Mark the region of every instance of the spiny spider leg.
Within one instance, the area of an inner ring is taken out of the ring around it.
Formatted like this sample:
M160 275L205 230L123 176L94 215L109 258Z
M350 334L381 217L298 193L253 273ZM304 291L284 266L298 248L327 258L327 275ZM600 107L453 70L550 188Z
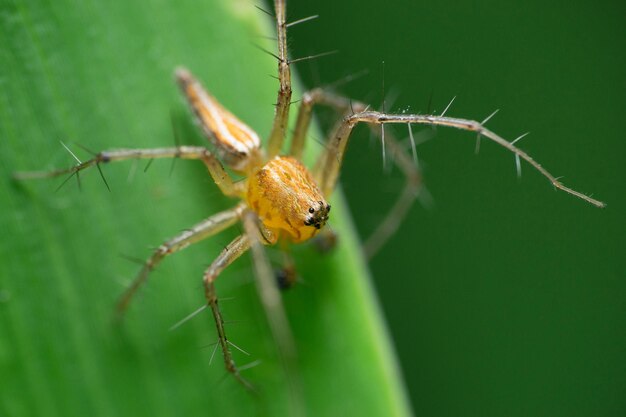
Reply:
M275 243L277 237L264 227L256 214L249 210L243 214L243 223L245 231L248 237L254 265L257 289L264 307L273 336L279 351L279 355L288 383L291 411L289 415L296 416L305 416L301 383L298 370L296 347L283 304L280 292L277 286L274 274L262 245Z
M336 158L328 158L323 178L320 184L322 190L328 190L333 188L337 180L339 170L349 136L355 125L360 122L371 124L399 123L406 124L420 124L434 126L446 126L468 131L477 132L479 136L483 136L495 142L525 160L551 182L553 186L559 189L584 200L600 208L605 207L604 203L563 185L562 183L525 152L485 127L481 123L471 120L448 117L429 115L389 114L373 111L365 111L347 116L340 127L332 138L327 152L335 152Z
M233 225L239 220L245 207L243 202L234 207L211 216L175 237L165 242L158 247L150 258L146 260L143 267L129 287L128 287L120 298L116 306L116 316L121 319L136 292L146 281L149 275L165 257L181 250L190 245L198 242L216 234Z
M230 177L226 172L219 160L205 148L192 146L178 146L180 147L137 149L118 149L99 152L94 158L69 168L49 171L18 172L14 173L14 178L20 180L54 177L67 174L74 174L90 167L94 166L98 166L103 163L115 162L134 159L180 158L182 159L199 160L205 163L213 179L223 193L228 196L237 196L241 195L242 191L241 185L232 181Z
M287 37L286 14L286 7L285 0L275 0L275 13L278 42L278 69L279 89L277 99L274 119L272 129L269 137L267 151L268 158L270 159L279 154L284 140L289 116L289 108L291 104L291 94L292 96L290 66L287 54Z
M377 228L366 240L364 246L364 253L370 260L395 232L405 217L420 191L422 183L420 171L392 134L386 133L386 144L394 158L394 162L401 170L406 179L405 186L393 205ZM291 145L290 154L300 159L303 150L306 136L310 123L314 105L323 105L333 108L346 118L355 112L364 112L367 107L364 103L352 101L345 97L317 88L303 94L293 135ZM320 156L313 171L313 175L320 184L325 172L340 161L341 155L335 153L329 148ZM322 189L327 197L331 194L334 188L334 183L329 189ZM372 129L376 134L380 134L372 124ZM342 126L338 125L336 130Z
M250 248L250 238L246 235L240 235L231 242L219 255L206 270L203 277L203 281L205 290L205 297L214 317L218 338L218 342L221 348L226 369L245 387L254 392L253 386L245 379L240 374L232 357L228 340L226 335L223 318L218 303L218 299L214 284L215 281L223 270Z
M353 113L351 106L352 102L347 98L332 93L321 88L316 88L306 92L302 95L301 102L298 112L296 124L293 133L289 154L301 160L307 135L310 125L314 106L323 105L334 109L340 114L344 114L347 116ZM366 110L364 105L361 111ZM360 102L355 104L360 107Z

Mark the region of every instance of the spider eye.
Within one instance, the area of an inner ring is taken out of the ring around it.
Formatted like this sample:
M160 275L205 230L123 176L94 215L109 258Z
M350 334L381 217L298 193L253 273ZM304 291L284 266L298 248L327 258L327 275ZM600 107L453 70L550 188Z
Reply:
M312 224L312 220L311 218L307 218L304 222L304 223L306 226L310 226Z
M309 213L314 213L315 211L316 210L312 207L311 207L308 209Z
M329 205L326 206L326 211L329 212L330 212L331 208L331 206Z

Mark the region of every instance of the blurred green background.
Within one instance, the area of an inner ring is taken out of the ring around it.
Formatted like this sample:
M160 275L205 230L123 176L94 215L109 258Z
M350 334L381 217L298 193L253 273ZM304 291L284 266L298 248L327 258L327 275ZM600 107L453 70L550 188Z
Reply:
M528 131L532 132L518 144L573 188L608 202L602 211L554 189L526 164L520 181L516 176L513 156L483 139L480 155L474 155L474 135L440 128L435 138L418 148L426 185L435 203L430 210L417 204L394 238L370 264L403 370L416 416L626 416L626 180L624 112L626 108L626 5L620 1L395 1L319 1L290 3L291 20L319 13L320 19L291 29L291 51L294 58L336 49L338 54L295 66L307 86L323 85L366 69L370 73L340 88L343 93L381 107L383 68L387 110L427 113L432 96L431 111L441 112L453 96L458 96L447 115L482 120L496 109L501 110L487 125L510 140ZM362 128L351 143L341 181L357 226L363 237L377 225L402 184L401 175L383 173L380 147ZM331 119L321 116L327 127Z
M399 111L440 111L457 95L448 115L481 120L498 108L488 127L510 139L530 130L520 145L570 186L608 202L603 211L553 189L546 180L524 165L522 179L517 181L513 156L485 140L477 157L472 134L443 129L417 149L434 205L428 209L416 205L399 231L371 265L416 416L620 416L626 414L626 346L625 173L622 113L626 108L625 16L623 3L398 2L385 5L371 1L292 1L287 8L291 20L319 13L320 19L290 29L290 45L293 58L337 49L339 54L295 65L307 86L320 86L365 69L370 73L340 88L347 95L380 105L384 74L387 109ZM223 373L219 365L208 366L213 323L199 319L171 334L166 329L203 302L196 277L236 231L168 259L135 305L123 334L108 327L112 304L137 267L118 254L142 257L162 239L230 203L218 195L201 166L178 163L173 175L165 162L127 182L128 166L105 170L115 192L108 195L94 173L86 177L82 193L72 184L55 194L56 181L17 186L8 180L12 170L66 165L70 159L57 142L58 138L92 147L171 145L171 110L184 138L201 143L171 80L172 67L187 64L229 108L261 132L268 132L275 91L274 62L250 44L273 45L258 38L258 14L248 1L207 1L29 2L0 0L0 170L0 229L5 234L0 244L0 414L17 415L284 415L285 394L266 325L257 319L263 313L249 280L250 267L243 259L220 284L223 296L236 296L235 302L224 307L229 318L243 323L231 326L233 338L264 363L250 372L266 393L259 405L231 381L215 385ZM348 245L325 261L304 247L296 252L309 284L284 295L299 347L310 409L317 415L402 415L402 391L393 384L393 363L385 363L384 341L377 332L376 309L367 303L367 281L359 282L354 252ZM402 185L402 176L382 170L380 146L361 128L352 141L342 179L356 225L363 235L374 229ZM334 229L350 228L339 210L333 212ZM327 114L320 117L323 124L333 123Z

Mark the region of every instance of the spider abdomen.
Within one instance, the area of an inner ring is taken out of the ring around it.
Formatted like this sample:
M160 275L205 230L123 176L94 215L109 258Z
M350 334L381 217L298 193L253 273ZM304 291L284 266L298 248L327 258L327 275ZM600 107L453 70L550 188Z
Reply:
M261 158L260 140L257 134L253 130L227 110L211 95L201 85L186 68L177 68L175 75L178 83L196 117L197 121L205 134L214 145L216 153L225 164L239 172L246 172L250 166L254 166Z
M293 157L280 156L274 158L249 178L246 199L248 204L257 214L266 227L283 231L295 242L300 242L311 238L326 224L330 208L312 176L306 167Z

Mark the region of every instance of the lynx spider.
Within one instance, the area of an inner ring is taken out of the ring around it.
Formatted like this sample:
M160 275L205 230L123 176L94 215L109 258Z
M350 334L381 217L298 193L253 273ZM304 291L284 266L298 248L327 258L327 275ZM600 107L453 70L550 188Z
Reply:
M601 208L604 203L565 186L525 152L513 145L519 138L510 142L483 126L487 120L481 122L438 115L396 114L374 111L362 103L316 88L303 94L289 150L285 156L280 154L286 134L292 93L291 87L290 62L287 52L286 0L274 0L278 47L277 59L279 87L273 124L265 151L257 134L220 105L185 68L176 69L175 77L203 132L216 149L214 154L204 147L190 146L144 149L118 149L100 152L87 162L79 162L70 168L46 172L22 172L14 174L17 179L47 178L67 174L74 175L94 165L100 170L100 164L132 159L178 158L203 161L222 194L242 200L232 208L213 215L160 245L146 261L135 279L119 300L115 311L122 316L136 292L147 279L150 272L166 257L240 222L245 230L227 246L204 272L203 281L206 300L214 319L226 369L244 386L252 388L248 381L242 377L233 359L219 306L214 282L223 270L249 249L252 253L261 298L265 307L272 332L277 341L284 364L294 367L295 349L273 273L263 251L263 246L284 242L299 243L317 236L327 222L331 206L327 202L337 183L343 157L352 129L359 123L367 123L374 128L380 124L382 145L394 154L394 160L407 179L404 188L384 220L365 244L365 254L371 257L396 230L420 191L421 177L413 159L392 135L383 131L384 124L406 124L412 140L411 125L446 126L477 133L478 138L485 137L514 153L519 167L520 157L549 180L553 186ZM324 150L311 171L300 162L314 106L328 106L343 115L329 138ZM245 181L234 181L223 166L246 177ZM293 284L294 276L287 273L285 285Z

